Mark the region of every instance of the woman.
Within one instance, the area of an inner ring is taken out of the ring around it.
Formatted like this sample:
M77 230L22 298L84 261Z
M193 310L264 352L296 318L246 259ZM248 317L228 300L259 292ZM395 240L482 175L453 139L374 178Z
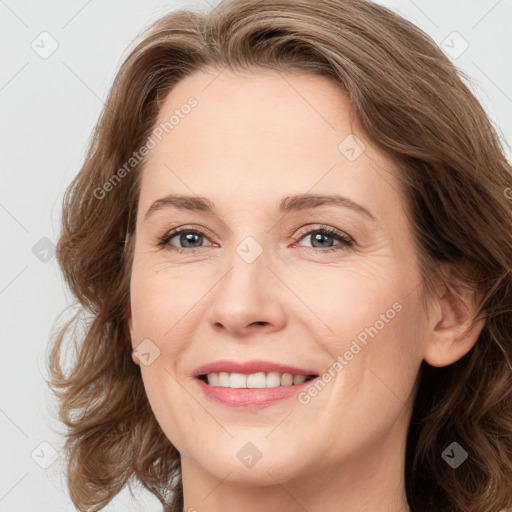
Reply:
M510 271L512 248L511 169L490 121L451 63L425 33L387 9L363 0L240 0L223 2L207 15L182 10L163 17L146 30L118 72L84 164L66 194L57 260L87 319L77 316L57 334L50 356L51 386L60 398L60 419L69 427L66 439L69 494L79 510L98 510L135 478L171 511L333 510L498 512L512 507L512 280ZM71 371L66 375L59 363L69 329L84 324Z

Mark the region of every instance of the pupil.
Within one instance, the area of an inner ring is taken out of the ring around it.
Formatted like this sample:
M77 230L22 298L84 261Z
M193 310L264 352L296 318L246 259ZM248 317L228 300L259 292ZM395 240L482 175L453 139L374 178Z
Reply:
M320 237L324 239L323 241L325 241L325 238L329 238L331 236L322 233L318 233L313 237L315 243L316 242L322 242L322 240L317 237ZM329 246L330 247L332 244L329 245ZM313 246L315 246L314 243Z
M180 241L184 246L188 247L187 243L194 243L194 239L192 238L202 236L194 233L189 233L187 234L183 234Z

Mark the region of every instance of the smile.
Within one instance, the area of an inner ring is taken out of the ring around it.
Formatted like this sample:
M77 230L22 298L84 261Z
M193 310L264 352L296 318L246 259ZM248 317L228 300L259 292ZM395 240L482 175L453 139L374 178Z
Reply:
M198 377L210 386L216 386L237 389L246 388L250 389L273 388L283 386L289 386L298 385L313 378L313 375L293 375L289 373L269 372L270 373L261 372L253 373L248 375L240 373L217 372L213 372Z

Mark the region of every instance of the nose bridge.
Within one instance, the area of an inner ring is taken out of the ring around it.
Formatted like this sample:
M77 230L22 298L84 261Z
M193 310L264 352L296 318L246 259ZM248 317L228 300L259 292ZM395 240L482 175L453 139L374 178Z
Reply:
M226 256L226 270L224 275L218 283L213 294L209 319L212 324L224 326L228 331L240 333L250 325L271 324L275 327L279 326L284 318L284 309L280 303L272 272L266 267L272 259L261 243L252 236L247 236L234 246L232 252Z
M238 308L241 310L247 310L251 308L257 307L258 303L262 303L262 297L265 293L265 285L268 284L269 270L267 269L268 257L261 244L255 240L253 236L248 236L235 246L231 254L227 256L228 271L219 287L218 294L222 295L222 299L234 312Z

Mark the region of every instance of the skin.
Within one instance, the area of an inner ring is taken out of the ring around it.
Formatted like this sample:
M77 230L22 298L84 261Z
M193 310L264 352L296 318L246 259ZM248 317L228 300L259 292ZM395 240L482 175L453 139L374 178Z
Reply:
M469 315L440 283L438 297L425 312L421 304L420 276L415 244L393 166L356 125L349 100L327 78L297 73L258 72L232 73L216 71L195 73L179 82L163 103L155 126L165 121L193 95L199 103L151 150L143 174L137 220L131 286L131 341L134 349L147 338L160 354L147 366L134 353L152 409L162 429L181 454L185 509L202 512L279 510L284 511L396 512L409 510L404 489L405 441L413 403L417 375L422 359L438 367L457 361L474 345L483 324L461 337L462 329L468 326ZM222 358L242 361L261 359L311 369L320 375L333 365L334 358L345 353L359 334L372 325L396 303L402 308L380 329L325 387L305 405L293 397L257 411L234 410L208 400L190 374L199 366ZM277 210L281 197L308 192L321 194L340 193L370 210L376 221L347 207L329 206L283 214ZM203 196L213 202L219 215L166 207L143 219L152 202L170 193ZM188 244L177 235L164 248L157 243L172 228L185 226L205 233ZM356 241L351 249L334 236L315 244L315 231L320 223L339 230ZM338 146L352 132L365 143L365 151L351 162ZM264 252L251 264L238 255L237 246L250 235ZM249 441L262 453L261 459L248 469L236 454Z

